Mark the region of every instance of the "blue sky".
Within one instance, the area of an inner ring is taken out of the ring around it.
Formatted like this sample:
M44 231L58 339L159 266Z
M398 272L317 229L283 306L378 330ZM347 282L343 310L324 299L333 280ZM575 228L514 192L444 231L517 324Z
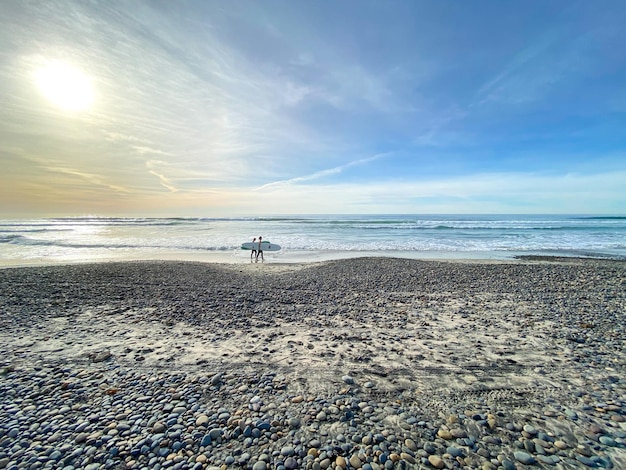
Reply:
M620 1L317 1L125 1L90 2L61 0L33 2L11 1L0 2L0 163L0 217L87 215L195 216L328 213L625 213L626 192L626 5Z

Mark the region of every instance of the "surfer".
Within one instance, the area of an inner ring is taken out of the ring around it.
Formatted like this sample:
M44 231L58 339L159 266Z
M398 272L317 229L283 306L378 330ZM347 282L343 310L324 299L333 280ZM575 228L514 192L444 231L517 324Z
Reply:
M258 248L256 256L256 262L258 262L258 258L260 254L262 261L263 263L264 261L264 259L262 247L262 236L259 236Z
M251 258L250 256L251 261L251 263L254 256L256 260L257 251L254 244L256 240L256 237L254 237L252 242L253 246L252 244Z

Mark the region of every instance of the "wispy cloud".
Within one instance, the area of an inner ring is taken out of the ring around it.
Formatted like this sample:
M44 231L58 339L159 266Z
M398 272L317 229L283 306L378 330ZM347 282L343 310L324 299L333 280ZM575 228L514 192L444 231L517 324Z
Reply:
M340 174L347 169L356 166L363 165L387 156L390 154L386 153L382 153L366 158L355 160L336 167L315 172L311 174L265 184L259 187L254 189L254 191L260 191L271 188L274 189L278 187L297 184L303 182L316 180L324 178L328 176Z
M160 172L159 172L154 168L164 165L164 162L155 160L150 160L146 162L146 166L149 170L149 173L155 176L159 179L161 185L167 189L171 192L176 192L179 190L174 185L170 179L165 176Z
M118 193L122 193L126 194L131 192L128 188L109 182L107 177L100 175L82 171L76 169L60 167L44 167L44 170L51 173L55 173L77 177L84 182L97 187L101 187Z

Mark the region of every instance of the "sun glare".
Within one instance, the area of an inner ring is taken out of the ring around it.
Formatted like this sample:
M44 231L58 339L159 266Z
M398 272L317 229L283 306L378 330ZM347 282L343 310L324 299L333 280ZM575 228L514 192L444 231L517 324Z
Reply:
M90 77L85 74L81 71L66 63L60 62L51 62L38 69L35 76L37 86L44 96L60 108L71 111L81 111L87 109L92 103L94 99L94 93Z

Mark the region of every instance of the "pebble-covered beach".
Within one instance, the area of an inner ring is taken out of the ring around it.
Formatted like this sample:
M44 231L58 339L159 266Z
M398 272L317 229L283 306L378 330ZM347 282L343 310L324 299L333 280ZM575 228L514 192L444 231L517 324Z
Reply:
M436 469L626 468L626 262L590 260L523 260L515 262L442 262L384 258L363 258L300 265L131 262L0 269L0 469L317 469Z

